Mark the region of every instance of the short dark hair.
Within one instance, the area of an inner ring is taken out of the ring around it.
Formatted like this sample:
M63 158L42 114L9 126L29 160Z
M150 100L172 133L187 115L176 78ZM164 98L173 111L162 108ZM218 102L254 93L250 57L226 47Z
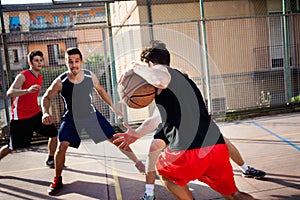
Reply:
M39 56L43 58L43 54L42 51L38 50L32 50L34 51L30 51L27 57L28 57L28 62L32 62L34 57L37 56Z
M161 64L169 66L170 64L170 54L167 48L166 49L166 44L158 40L154 40L150 42L150 44L151 46L144 49L140 55L141 61L148 63L151 61L152 62L157 64Z
M78 54L80 55L80 59L83 60L82 54L80 50L76 47L70 47L72 48L68 48L66 52L66 56L65 56L66 58L68 54L68 56Z

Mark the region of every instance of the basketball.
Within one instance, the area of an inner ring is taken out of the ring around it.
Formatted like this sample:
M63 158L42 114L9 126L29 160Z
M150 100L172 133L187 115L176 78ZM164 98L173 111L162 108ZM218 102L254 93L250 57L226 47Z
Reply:
M138 75L134 73L130 74L131 75L126 76L124 80L120 83L119 84L118 90L120 98L124 104L131 108L140 109L138 108L143 108L149 105L153 100L155 96L156 92L156 88L150 84L146 82L143 78Z

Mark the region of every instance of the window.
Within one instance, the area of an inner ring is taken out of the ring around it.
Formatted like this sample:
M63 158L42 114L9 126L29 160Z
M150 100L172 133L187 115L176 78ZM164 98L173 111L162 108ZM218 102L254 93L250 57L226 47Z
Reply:
M53 21L55 25L60 24L59 16L55 15L54 17L53 15Z
M55 65L53 66L58 65L59 55L59 48L58 44L50 44L52 45L47 45L47 50L48 54L49 64L50 66Z
M64 17L64 25L70 25L70 16L67 14L65 14Z
M84 13L83 15L84 17L88 17L90 15L88 13Z
M41 28L42 27L46 27L47 26L46 23L46 17L44 16L37 16L36 19L36 25Z
M10 20L9 27L11 31L20 31L20 25L21 27L20 22L19 16L14 16L16 17L10 17Z
M18 51L17 49L13 49L9 51L9 56L11 63L18 63L19 62Z
M105 13L103 12L96 12L96 16L99 17L105 16Z

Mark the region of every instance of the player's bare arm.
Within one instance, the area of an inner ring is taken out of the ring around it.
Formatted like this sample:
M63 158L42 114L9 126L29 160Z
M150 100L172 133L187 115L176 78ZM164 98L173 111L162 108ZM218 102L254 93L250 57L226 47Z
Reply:
M28 93L33 93L39 91L41 88L41 86L36 84L34 85L33 85L27 89L22 89L22 85L24 84L25 80L25 76L22 74L18 74L15 79L11 86L10 87L7 92L7 96L11 98L14 97L21 96Z
M45 124L52 124L54 121L52 116L50 113L49 109L51 104L51 100L60 92L62 88L62 84L60 79L58 78L56 78L52 83L48 89L46 91L42 98L41 102L41 106L43 114L42 121Z
M140 76L144 78L147 82L156 87L160 89L164 89L167 88L168 84L170 83L171 77L166 67L167 66L160 65L156 65L152 67L145 65L137 64L137 62L134 66L133 71Z
M151 132L155 130L161 122L161 117L157 107L152 116L144 120L142 124L136 129L135 130L126 123L123 123L124 127L128 128L126 129L128 130L124 133L118 133L113 136L116 138L113 142L116 143L120 143L119 148L124 149L126 150L129 146L129 145L133 143L138 139Z
M120 118L124 117L123 116L122 112L117 108L113 105L113 103L111 99L104 88L101 85L98 79L94 73L92 73L92 78L94 86L95 89L97 93L110 107L118 116Z

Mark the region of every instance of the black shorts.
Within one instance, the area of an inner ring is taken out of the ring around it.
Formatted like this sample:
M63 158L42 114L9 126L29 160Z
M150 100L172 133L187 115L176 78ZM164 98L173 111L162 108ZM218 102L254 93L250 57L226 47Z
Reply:
M169 141L164 133L162 126L161 128L161 123L158 128L154 134L153 138L156 139L160 139L164 141L167 146L169 143Z
M25 148L30 146L33 135L34 132L42 135L48 137L56 137L58 133L56 128L54 124L50 125L44 125L42 122L42 112L41 112L36 115L30 118L18 120L11 120L10 125L10 137L9 148L13 150L15 150L21 148Z

